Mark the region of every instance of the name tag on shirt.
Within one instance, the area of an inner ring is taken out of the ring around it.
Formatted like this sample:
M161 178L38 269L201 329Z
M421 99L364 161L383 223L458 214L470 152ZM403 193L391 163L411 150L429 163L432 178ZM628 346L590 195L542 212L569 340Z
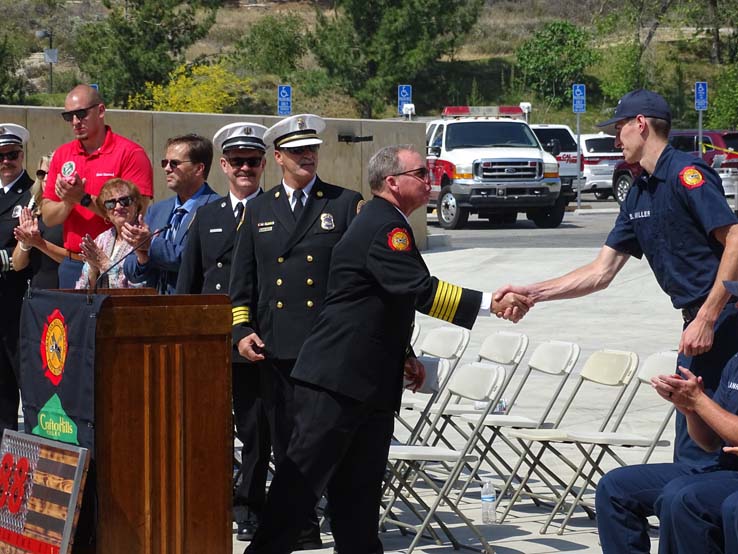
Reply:
M221 228L217 228L213 229L210 229L209 232L212 233L219 233L223 231L223 229Z
M269 232L273 230L273 227L271 226L269 227L260 227L258 230L259 233L265 232Z

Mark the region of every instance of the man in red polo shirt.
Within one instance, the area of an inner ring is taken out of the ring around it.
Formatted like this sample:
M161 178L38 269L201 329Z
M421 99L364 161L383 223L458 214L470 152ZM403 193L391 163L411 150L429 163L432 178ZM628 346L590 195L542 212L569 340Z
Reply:
M55 149L50 165L41 207L44 222L50 226L63 223L64 246L68 252L68 256L59 266L59 288L73 288L81 272L83 261L80 255L80 242L85 233L94 238L110 226L96 206L95 199L104 183L114 177L129 180L138 186L145 200L144 211L153 195L153 170L150 160L141 146L113 132L105 123L105 107L102 98L96 89L87 85L78 85L70 91L65 100L65 110L61 115L71 126L76 139Z

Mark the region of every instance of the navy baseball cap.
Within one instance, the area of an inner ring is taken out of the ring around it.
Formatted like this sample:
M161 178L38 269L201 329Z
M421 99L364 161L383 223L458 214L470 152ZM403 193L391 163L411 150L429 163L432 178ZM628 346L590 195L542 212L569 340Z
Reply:
M627 119L633 118L640 114L646 117L662 119L671 122L671 114L669 106L662 96L654 92L643 89L639 89L625 94L619 101L615 109L614 117L596 125L601 128L608 127L609 132L614 132L613 126L620 121Z

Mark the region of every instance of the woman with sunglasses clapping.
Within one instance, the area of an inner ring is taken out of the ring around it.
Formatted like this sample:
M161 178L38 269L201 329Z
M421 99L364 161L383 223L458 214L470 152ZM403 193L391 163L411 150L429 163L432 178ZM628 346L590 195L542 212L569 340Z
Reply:
M120 178L113 178L105 183L96 199L97 206L106 216L106 220L113 226L93 240L86 234L81 241L81 254L85 261L80 278L76 284L76 288L99 288L125 288L139 286L129 283L125 276L122 264L114 264L132 252L131 247L121 236L120 231L124 224L135 222L142 208L142 196L136 185Z

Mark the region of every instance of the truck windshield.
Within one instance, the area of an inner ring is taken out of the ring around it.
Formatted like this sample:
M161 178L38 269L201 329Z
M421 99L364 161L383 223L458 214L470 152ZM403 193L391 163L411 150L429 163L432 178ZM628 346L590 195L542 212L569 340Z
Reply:
M454 123L446 126L446 150L452 150L456 148L522 147L529 148L539 148L537 140L528 126L522 123L501 121L475 121Z

